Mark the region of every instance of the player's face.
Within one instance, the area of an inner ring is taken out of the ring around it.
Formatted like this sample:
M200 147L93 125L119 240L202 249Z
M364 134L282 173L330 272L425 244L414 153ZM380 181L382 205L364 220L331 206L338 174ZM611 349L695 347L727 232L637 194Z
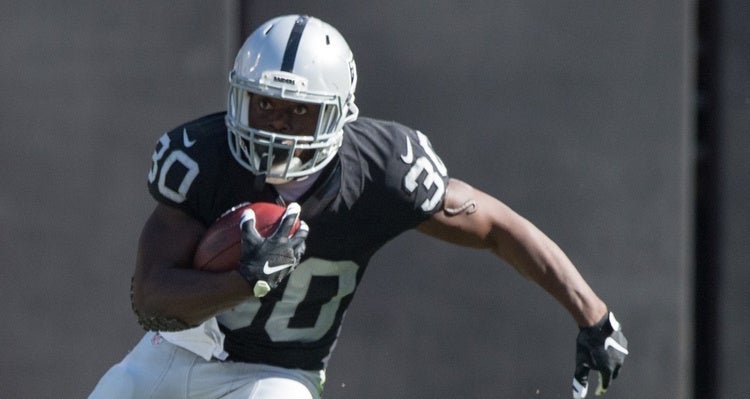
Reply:
M255 94L251 96L249 107L249 125L254 128L279 133L291 135L313 135L316 129L320 110L320 104L311 104L296 102L258 95Z

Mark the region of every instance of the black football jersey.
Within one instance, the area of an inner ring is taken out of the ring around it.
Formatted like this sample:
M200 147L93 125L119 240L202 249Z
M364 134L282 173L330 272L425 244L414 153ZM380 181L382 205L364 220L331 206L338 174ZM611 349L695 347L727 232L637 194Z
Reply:
M316 370L324 368L337 337L344 312L349 304L371 256L387 242L403 232L416 226L441 208L448 179L446 168L432 149L428 138L420 132L397 123L363 118L345 125L343 142L337 156L324 170L310 190L298 201L302 208L301 218L306 221L310 229L302 262L279 287L260 299L252 299L216 317L225 336L225 347L230 360L269 364L283 367ZM183 210L208 226L227 209L244 202L282 202L274 187L263 182L235 161L228 145L223 113L217 113L187 123L163 135L157 143L148 175L148 189L157 201Z

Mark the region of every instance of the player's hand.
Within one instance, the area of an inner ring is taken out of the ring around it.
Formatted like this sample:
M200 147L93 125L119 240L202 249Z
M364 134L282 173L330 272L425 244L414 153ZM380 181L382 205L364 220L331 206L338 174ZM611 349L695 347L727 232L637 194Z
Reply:
M576 354L576 366L572 389L574 399L580 399L586 396L588 389L588 378L590 370L595 370L599 372L599 385L596 392L597 396L603 394L608 388L612 379L617 378L620 369L628 352L627 345L627 340L623 334L619 323L610 311L602 320L590 327L581 328L577 337Z
M305 250L305 240L309 230L307 225L304 221L300 221L300 226L296 233L290 238L291 229L299 218L301 207L296 203L291 203L287 207L275 232L265 239L261 236L255 226L255 214L250 208L242 215L241 224L242 235L240 265L239 272L252 284L255 297L263 297L271 290L277 287L294 269L298 265Z

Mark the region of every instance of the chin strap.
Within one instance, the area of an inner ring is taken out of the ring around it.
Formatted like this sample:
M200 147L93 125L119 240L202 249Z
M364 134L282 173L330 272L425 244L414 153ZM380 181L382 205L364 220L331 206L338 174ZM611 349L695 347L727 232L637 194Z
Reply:
M264 174L260 174L255 176L255 178L253 182L253 191L258 192L264 191L263 190L263 189L266 183L266 175Z

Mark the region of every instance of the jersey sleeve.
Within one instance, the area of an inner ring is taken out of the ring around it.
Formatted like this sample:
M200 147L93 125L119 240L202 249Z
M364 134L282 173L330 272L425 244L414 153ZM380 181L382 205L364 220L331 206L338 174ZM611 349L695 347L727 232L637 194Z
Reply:
M428 137L421 132L395 122L388 122L373 120L366 120L357 125L357 131L352 135L358 149L358 160L362 165L361 170L363 190L371 200L367 202L373 207L380 208L376 213L382 218L386 218L396 231L412 228L442 208L448 179L448 170L433 149Z
M428 137L420 131L400 126L393 131L392 139L394 152L389 156L386 171L386 184L399 198L407 203L416 214L426 218L441 209L448 180L447 168L434 150Z
M182 210L207 224L211 222L215 212L211 207L217 186L216 172L220 162L219 145L226 144L224 135L217 140L217 134L222 135L221 131L215 131L222 126L217 121L218 117L201 119L179 127L161 136L157 142L151 157L151 164L147 176L148 192L159 202Z
M152 163L147 178L148 189L151 195L159 202L183 210L197 218L197 214L192 203L188 200L188 195L196 179L200 174L200 165L186 152L182 143L175 139L175 134L166 133L159 138L151 158Z

